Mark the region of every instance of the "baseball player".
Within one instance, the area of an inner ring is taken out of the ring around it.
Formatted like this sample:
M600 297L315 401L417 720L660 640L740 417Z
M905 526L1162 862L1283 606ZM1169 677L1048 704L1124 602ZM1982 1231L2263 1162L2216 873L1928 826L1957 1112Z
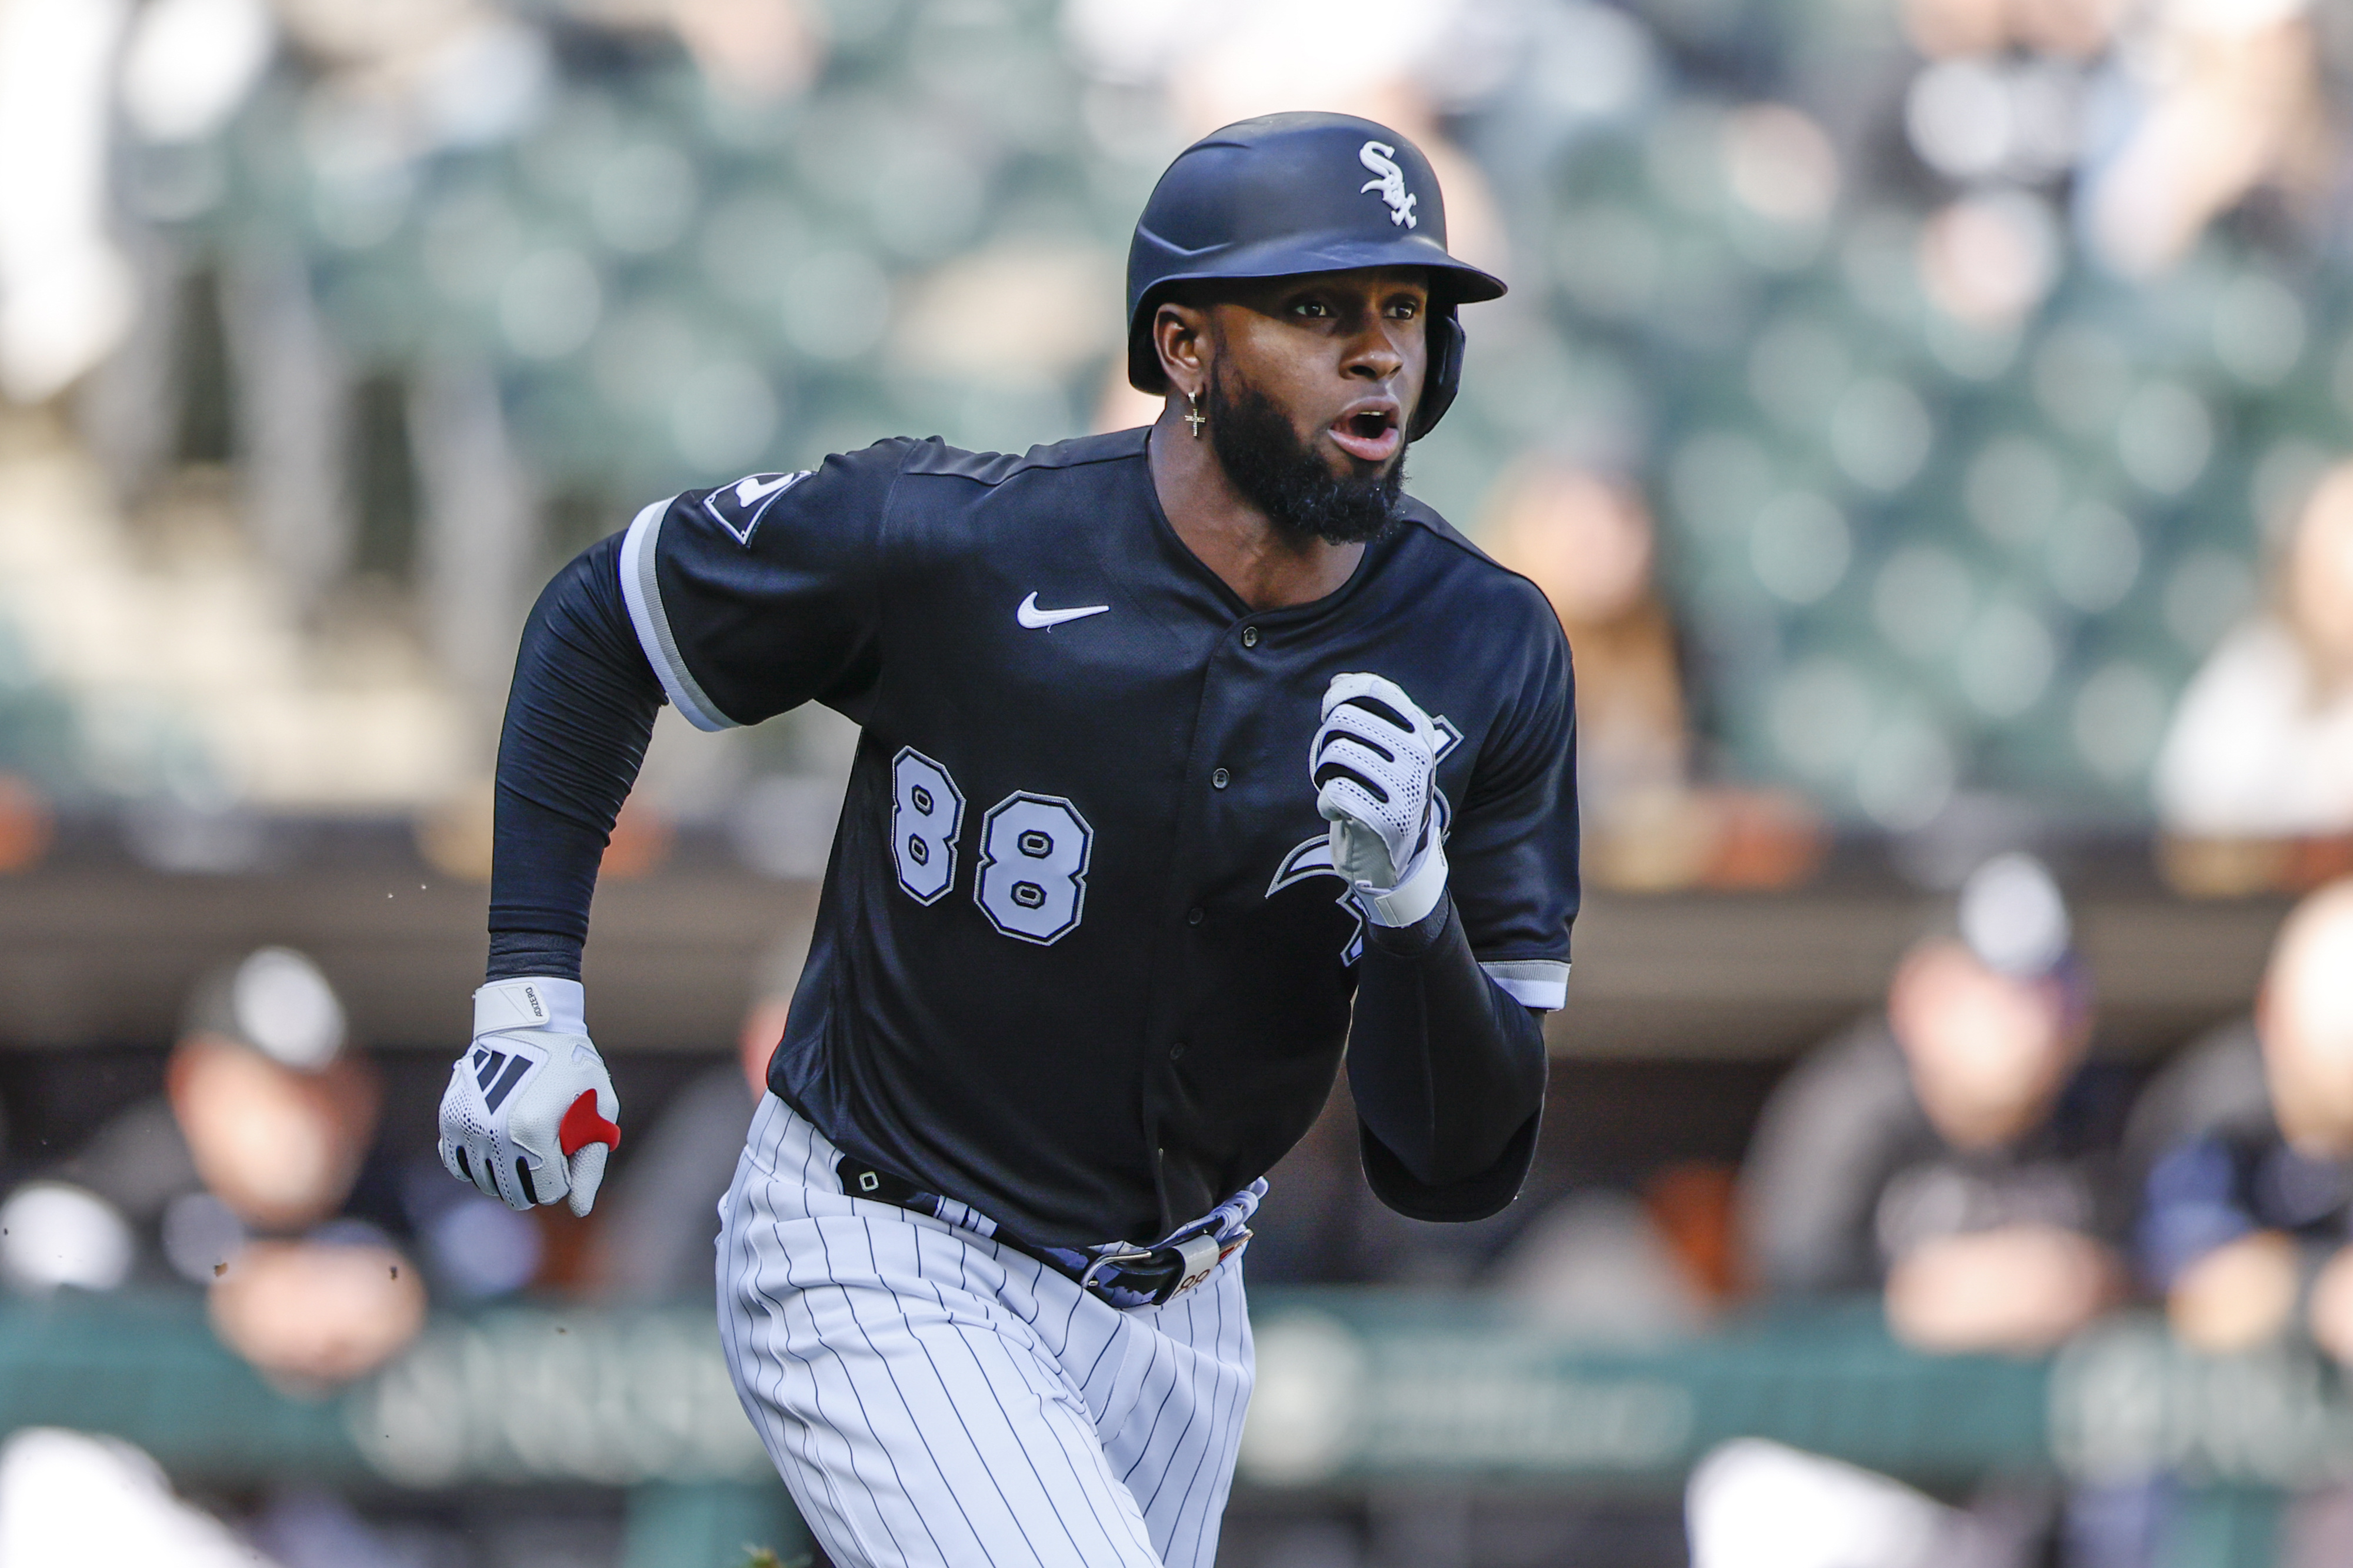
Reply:
M905 439L658 502L557 574L525 630L500 752L490 973L440 1113L444 1162L517 1208L563 1200L586 1214L618 1133L618 1104L586 1031L578 966L598 857L665 699L704 730L753 723L816 700L863 726L807 963L723 1215L716 1268L724 1350L744 1405L826 1553L839 1564L1209 1564L1252 1377L1240 1258L1268 1170L1317 1117L1345 1052L1369 1184L1388 1206L1423 1220L1478 1219L1510 1202L1532 1158L1546 1078L1541 1015L1563 1003L1577 892L1569 654L1545 599L1401 490L1404 449L1445 413L1463 363L1457 308L1504 287L1447 254L1441 196L1426 158L1394 131L1336 114L1282 114L1227 127L1182 153L1151 195L1130 251L1128 375L1166 403L1155 426L993 457Z

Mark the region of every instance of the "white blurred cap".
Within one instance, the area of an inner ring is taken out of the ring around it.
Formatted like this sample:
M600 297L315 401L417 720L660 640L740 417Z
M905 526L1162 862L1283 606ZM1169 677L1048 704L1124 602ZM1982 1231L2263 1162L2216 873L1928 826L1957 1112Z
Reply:
M239 963L231 985L231 1007L237 1033L272 1059L301 1070L316 1070L329 1064L345 1042L346 1022L343 1007L325 977L308 957L287 947L264 947Z
M188 1029L224 1035L245 1043L283 1067L311 1073L327 1068L347 1044L347 1018L334 990L311 958L289 947L266 945L228 967L212 972L198 986L189 1005Z
M174 1496L162 1470L147 1454L115 1438L34 1426L15 1432L0 1448L0 1560L12 1568L119 1568L124 1564L169 1565L173 1568L273 1568L274 1560L260 1554L206 1511Z
M1959 892L1957 916L1961 938L1985 965L2006 975L2032 978L2049 974L2066 957L2072 947L2072 925L2064 900L2053 877L2038 858L2015 850L1992 858L1969 875Z
M135 1244L126 1220L111 1204L95 1194L61 1181L37 1180L20 1185L0 1206L0 1272L13 1288L26 1294L45 1295L63 1286L91 1291L109 1291L124 1282L134 1262Z

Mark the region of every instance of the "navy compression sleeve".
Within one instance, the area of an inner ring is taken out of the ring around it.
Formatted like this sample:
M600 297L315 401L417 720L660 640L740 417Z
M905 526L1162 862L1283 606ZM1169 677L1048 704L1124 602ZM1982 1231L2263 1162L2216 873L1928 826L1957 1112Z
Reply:
M1532 1158L1547 1066L1541 1018L1496 985L1477 963L1451 895L1417 926L1397 929L1368 926L1346 1058L1367 1178L1386 1205L1416 1218L1456 1221L1485 1217L1506 1205L1518 1190Z
M620 590L617 563L620 534L589 547L558 573L540 596L524 628L505 715L497 764L493 868L490 907L490 980L531 975L578 978L596 874L613 824L638 774L663 694L639 646Z

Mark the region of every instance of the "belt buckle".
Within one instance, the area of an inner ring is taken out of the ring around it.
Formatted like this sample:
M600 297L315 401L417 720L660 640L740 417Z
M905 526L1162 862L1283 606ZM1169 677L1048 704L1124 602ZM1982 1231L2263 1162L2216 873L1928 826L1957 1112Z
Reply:
M1080 1287L1117 1306L1106 1292L1124 1287L1118 1276L1133 1267L1167 1266L1167 1279L1140 1303L1156 1307L1168 1303L1206 1280L1222 1261L1243 1245L1253 1235L1247 1226L1240 1226L1223 1238L1206 1231L1149 1249L1123 1244L1097 1254L1077 1277Z
M1105 1269L1122 1268L1127 1265L1147 1261L1155 1255L1151 1250L1123 1244L1096 1254L1078 1277L1078 1283L1082 1289L1094 1290L1097 1287L1099 1274Z

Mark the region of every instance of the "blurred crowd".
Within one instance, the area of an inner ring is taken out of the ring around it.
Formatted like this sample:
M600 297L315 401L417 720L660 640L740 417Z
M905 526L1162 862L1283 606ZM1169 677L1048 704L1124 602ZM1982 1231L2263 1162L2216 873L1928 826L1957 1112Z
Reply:
M206 977L195 989L164 1069L164 1092L113 1113L61 1162L30 1156L37 1172L0 1202L0 1274L20 1294L201 1287L220 1338L274 1382L291 1390L331 1388L379 1367L417 1333L429 1298L455 1306L511 1297L532 1287L607 1302L660 1302L708 1293L717 1202L730 1180L783 1017L783 993L764 994L746 1015L739 1058L670 1083L631 1136L631 1148L588 1226L552 1209L522 1215L448 1177L431 1146L430 1120L402 1105L403 1125L385 1124L382 1075L347 1030L341 1001L313 962L290 948L267 946ZM797 948L787 945L775 965L786 984L797 976Z
M1794 1064L1767 1098L1745 1155L1542 1188L1503 1223L1441 1235L1382 1214L1360 1187L1344 1099L1279 1174L1250 1265L1263 1283L1477 1286L1554 1331L1621 1343L1703 1331L1736 1314L1871 1297L1899 1340L1926 1352L2042 1355L2121 1312L2155 1312L2197 1354L2283 1346L2353 1365L2353 8L2327 0L0 0L0 877L41 864L84 818L113 822L139 861L178 873L251 868L286 817L393 818L446 877L483 873L493 721L522 607L554 565L662 492L907 432L1009 447L1147 418L1117 374L1119 263L1129 223L1167 157L1217 123L1290 106L1364 112L1415 136L1446 181L1453 249L1512 280L1510 299L1471 310L1463 399L1413 464L1414 487L1549 596L1575 648L1588 879L1605 892L1789 890L1824 874L1841 847L1994 819L2021 845L2143 837L2180 893L2297 898L2247 1014L2132 1072L2092 1053L2102 1017L2059 878L2027 854L1973 852L1871 1011ZM0 1279L27 1300L151 1289L200 1296L220 1342L298 1395L344 1386L396 1358L436 1310L531 1298L643 1303L708 1291L708 1240L800 959L788 935L754 980L737 1055L652 1079L594 1219L516 1215L448 1178L319 964L290 947L245 953L192 988L159 1089L58 1150L7 1146ZM1697 1568L2157 1563L2182 1504L2179 1477L1936 1499L1819 1457L1744 1445L1711 1457L1688 1497ZM645 871L701 829L751 871L786 881L821 871L852 732L817 713L688 746L664 724L607 871ZM366 1562L350 1521L313 1498L269 1527L282 1568ZM2295 1565L2353 1562L2353 1495L2315 1492L2287 1521ZM53 1486L0 1458L0 1527ZM79 1475L115 1461L69 1446L24 1458Z
M2164 868L2187 891L2308 888L2346 867L2345 458L2353 448L2353 299L2340 284L2353 172L2342 154L2353 20L2314 0L1879 0L1803 7L1707 0L1384 0L1334 39L1317 0L1178 5L1170 0L5 0L0 18L0 865L38 858L46 815L121 814L134 853L178 869L250 863L275 813L406 816L438 866L477 871L499 680L528 598L555 563L668 489L912 431L1013 447L1143 417L1116 369L1119 257L1144 192L1178 146L1224 121L1306 102L1378 117L1419 139L1446 179L1455 248L1513 279L1512 296L1471 314L1472 369L1458 412L1414 457L1415 489L1554 595L1584 669L1596 881L1630 889L1788 887L1812 877L1841 834L1916 834L1993 797L2077 832L2165 826ZM640 815L721 830L759 868L807 875L838 750L785 724L693 751L661 742Z
M2110 1312L2155 1304L2181 1347L2221 1358L2292 1343L2341 1366L2353 1365L2353 880L2329 883L2297 904L2279 930L2251 1014L2185 1044L2121 1108L2103 1111L2082 1070L2094 1012L2058 889L2036 861L2014 854L1988 862L1961 890L1953 927L1926 934L1891 977L1886 1008L1799 1062L1767 1102L1742 1174L1738 1223L1751 1285L1769 1300L1796 1302L1855 1289L1878 1292L1894 1336L1929 1352L2049 1353ZM1760 1562L1742 1543L1757 1531L1822 1530L1839 1546L1819 1562L2145 1563L2165 1557L2184 1478L2154 1473L2068 1495L1995 1481L1965 1509L1901 1496L1881 1478L1750 1444L1720 1455L1694 1479L1693 1530L1702 1568ZM2277 1561L2293 1568L2342 1562L2353 1552L2353 1509L2340 1490L2300 1500L2284 1527Z
M1356 1178L1344 1100L1278 1173L1250 1256L1259 1283L1473 1287L1491 1292L1542 1331L1602 1344L1663 1344L1736 1318L1878 1299L1891 1334L1921 1352L2045 1356L2118 1311L2157 1310L2186 1352L2220 1358L2290 1345L2353 1368L2353 879L2323 885L2283 921L2250 1012L2191 1040L2128 1086L2088 1056L2099 1015L2066 897L2042 860L2015 850L1987 859L1926 924L1888 978L1885 1003L1794 1062L1764 1102L1738 1170L1667 1165L1633 1188L1590 1183L1542 1191L1498 1223L1429 1227L1382 1215ZM754 977L735 1058L677 1077L646 1108L590 1221L549 1209L521 1215L447 1176L417 1130L381 1124L382 1082L324 975L299 952L266 947L205 978L193 991L159 1098L124 1108L61 1160L17 1160L21 1178L0 1204L0 1275L19 1296L155 1289L200 1292L219 1341L290 1394L316 1395L384 1366L417 1335L427 1311L533 1296L606 1303L691 1300L709 1294L714 1219L799 969L800 946L787 940ZM1829 1459L1745 1442L1711 1457L1693 1481L1691 1525L1698 1568L1773 1564L2157 1564L2184 1479L2156 1473L2068 1493L2048 1479L1991 1479L1978 1497L1936 1500ZM2343 1562L2353 1550L2353 1498L2327 1491L2299 1502L2287 1524L2288 1568ZM1792 1534L1826 1542L1821 1556L1788 1555ZM1856 1529L1873 1555L1837 1556Z

